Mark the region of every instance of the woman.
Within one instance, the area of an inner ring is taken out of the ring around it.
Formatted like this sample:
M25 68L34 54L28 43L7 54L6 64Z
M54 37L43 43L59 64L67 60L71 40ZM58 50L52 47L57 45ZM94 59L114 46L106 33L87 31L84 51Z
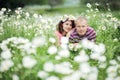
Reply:
M67 33L72 30L75 26L74 20L73 20L69 18L64 19L66 20L62 20L58 23L57 30L56 29L55 34L57 38L57 44L60 45L60 42L62 37L66 37Z

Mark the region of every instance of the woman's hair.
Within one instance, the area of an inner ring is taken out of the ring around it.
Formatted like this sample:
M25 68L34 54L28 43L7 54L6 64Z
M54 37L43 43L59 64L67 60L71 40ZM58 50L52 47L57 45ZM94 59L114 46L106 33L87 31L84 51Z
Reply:
M74 20L71 20L68 18L64 21L61 20L58 24L57 29L61 34L64 30L63 29L63 23L65 23L67 21L71 21L72 23L72 28L76 27L75 26L75 24Z

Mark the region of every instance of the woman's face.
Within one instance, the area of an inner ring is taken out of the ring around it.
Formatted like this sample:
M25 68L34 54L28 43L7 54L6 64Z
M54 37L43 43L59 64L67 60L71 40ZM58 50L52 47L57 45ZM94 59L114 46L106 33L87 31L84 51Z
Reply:
M72 28L72 22L71 21L67 21L63 23L63 29L65 32L69 32Z

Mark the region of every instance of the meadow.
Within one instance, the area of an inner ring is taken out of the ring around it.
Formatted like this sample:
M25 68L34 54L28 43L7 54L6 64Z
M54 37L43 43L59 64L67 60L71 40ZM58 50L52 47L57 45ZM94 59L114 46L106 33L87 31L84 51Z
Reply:
M70 8L74 11L70 12L66 11L62 11L58 10L62 13L58 13L53 10L54 13L43 14L45 13L44 11L41 13L33 11L33 12L26 11L25 9L19 8L17 8L11 15L11 10L6 10L6 8L2 8L0 12L0 80L120 80L120 19L119 17L120 13L113 12L110 10L106 11L108 12L103 12L96 8L92 8L92 7L89 3L86 8L86 10L82 10L77 12L74 12L77 10ZM63 36L61 43L63 43L59 46L56 45L56 38L54 34L55 31L58 23L64 16L67 16L76 18L80 16L84 16L88 19L89 23L90 26L94 28L97 34L96 43L91 42L85 39L81 41L78 45L74 47L73 45L69 43L67 38Z

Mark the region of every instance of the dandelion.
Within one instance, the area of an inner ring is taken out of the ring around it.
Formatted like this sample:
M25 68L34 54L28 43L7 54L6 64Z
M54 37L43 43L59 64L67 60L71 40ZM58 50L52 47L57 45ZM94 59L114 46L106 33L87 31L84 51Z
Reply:
M88 2L86 6L89 8L91 8L93 6L89 3Z
M34 18L38 18L38 14L34 14L34 16L33 14Z
M96 6L99 6L101 4L95 3Z
M1 52L1 57L4 59L8 59L12 57L12 55L10 51L8 50L4 51Z
M110 60L110 64L113 65L117 65L117 61L115 60Z
M44 45L46 41L44 37L36 37L32 40L32 44L36 47L43 46Z
M54 64L51 62L47 62L43 65L45 66L43 67L45 71L50 72L54 71Z
M39 71L37 75L39 78L46 79L44 78L48 77L48 73L44 71Z
M106 68L107 64L108 63L103 62L105 63L101 63L99 64L99 68Z
M51 77L48 77L44 80L60 80L58 77L54 76L49 76Z
M0 33L1 35L4 31L3 27L0 27Z
M110 66L107 68L107 72L108 76L113 77L115 77L117 74L117 67L115 66Z
M100 56L100 54L98 53L93 52L92 54L91 52L90 58L93 59L98 60Z
M114 41L112 42L118 42L118 39L116 38L112 40Z
M14 64L12 60L7 59L2 61L1 62L0 67L0 71L3 72L9 70Z
M59 46L63 49L67 49L68 47L68 45L67 44L63 44L63 43Z
M74 44L69 44L68 47L70 50L73 50L74 46Z
M29 17L31 15L27 12L25 13L26 17Z
M58 60L63 59L59 56L57 55L56 54L55 59Z
M2 11L0 11L0 16L4 14L4 12Z
M56 42L55 38L50 37L49 40L49 42L54 43Z
M51 54L55 54L57 51L57 47L55 46L50 46L48 49L48 53Z
M104 26L103 25L102 30L106 30L106 27Z
M62 37L61 40L62 45L63 44L67 44L68 42L68 38L66 37Z
M70 56L70 52L66 49L59 51L58 54L59 56L67 58Z
M74 58L74 61L79 62L85 62L89 60L89 59L88 55L86 55L84 50L82 50L79 55Z
M86 63L81 63L79 67L81 72L81 73L86 74L90 73L91 69L90 65L89 64L85 62Z
M25 56L24 58L23 56L22 62L24 67L29 69L33 67L34 67L37 62L36 60L29 56Z
M29 24L28 29L32 29L33 28L31 24L30 26Z
M116 80L120 80L120 77L119 76L114 79Z
M6 8L2 8L1 11L5 12L6 10Z
M56 64L54 70L55 68L55 72L63 74L69 74L73 72L74 71L70 68L71 66L72 65L68 62L62 62L64 63Z
M106 61L106 57L105 56L101 56L97 59L101 62L105 62Z
M19 80L19 77L15 74L12 75L12 80Z

